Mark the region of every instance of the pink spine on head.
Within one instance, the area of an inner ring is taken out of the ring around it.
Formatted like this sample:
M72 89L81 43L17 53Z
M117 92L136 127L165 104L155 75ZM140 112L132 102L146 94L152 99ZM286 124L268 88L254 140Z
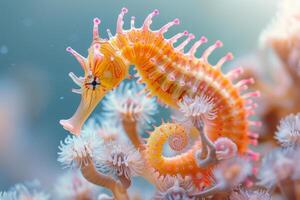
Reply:
M159 12L156 8L153 12L148 15L144 22L143 27L144 30L149 30L150 26L152 23L152 18L160 13Z
M218 48L222 47L223 45L223 43L219 40L217 40L214 45L211 46L207 48L204 52L202 56L203 59L207 61L209 56L211 55L213 51L214 51Z
M94 18L93 23L94 21L93 34L93 38L94 40L98 38L99 38L99 34L98 27L101 22L102 21L98 18Z
M190 56L194 56L194 54L195 54L197 50L202 44L207 43L207 41L208 41L206 37L203 36L200 38L201 39L194 43L194 44L191 48L188 53Z
M184 36L187 36L189 34L188 31L183 31L185 32L179 33L177 34L168 40L171 44L173 44L177 42L178 40L179 39Z
M169 28L175 25L178 25L180 22L181 21L177 18L172 21L163 26L158 32L159 34L163 34L168 31Z
M177 51L183 51L185 46L192 40L195 38L194 34L188 34L188 38L184 41L178 46L176 48Z
M67 130L75 135L79 135L83 124L98 103L104 96L105 92L101 90L96 90L98 91L93 93L92 92L93 96L89 95L83 95L86 90L84 83L84 78L78 77L75 74L71 73L69 74L72 79L81 89L72 89L73 92L77 93L82 95L80 103L75 113L72 117L68 119L60 120L60 124ZM87 64L87 59L78 53L69 46L66 50L72 54L78 61L81 65L85 73L85 74L90 73L90 69ZM93 46L94 59L94 63L100 63L103 58L103 56L100 51L100 43L96 42ZM94 18L93 23L93 40L97 41L100 37L99 34L98 27L101 22L99 18Z
M128 9L124 7L124 8L121 9L121 12L118 17L117 23L116 32L122 34L123 32L123 26L124 22L123 20L124 16L128 11Z

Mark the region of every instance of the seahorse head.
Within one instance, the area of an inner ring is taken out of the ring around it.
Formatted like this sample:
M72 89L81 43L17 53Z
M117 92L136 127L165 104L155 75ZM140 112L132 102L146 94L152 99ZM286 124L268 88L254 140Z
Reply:
M119 51L115 49L109 40L100 38L98 31L98 26L101 21L97 18L94 19L93 40L91 46L88 51L88 57L86 58L82 56L70 47L67 48L68 53L69 52L78 60L82 67L84 72L84 77L77 77L71 72L69 75L80 88L81 89L72 89L73 92L81 94L81 102L75 114L69 119L60 121L60 124L67 130L74 134L80 134L81 127L87 118L107 92L118 86L120 82L126 78L128 74L128 67L126 64Z

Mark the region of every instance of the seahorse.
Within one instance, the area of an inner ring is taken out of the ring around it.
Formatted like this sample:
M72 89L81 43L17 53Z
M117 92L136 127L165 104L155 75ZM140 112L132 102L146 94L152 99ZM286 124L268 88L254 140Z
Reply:
M212 52L223 45L221 41L217 41L206 49L199 59L195 55L197 48L208 41L203 36L193 44L189 51L184 51L185 47L195 36L185 31L170 38L165 38L164 34L173 26L179 24L179 19L175 19L158 30L151 30L150 26L154 16L158 15L159 11L155 10L147 16L142 26L138 29L135 24L135 17L131 17L131 26L129 30L123 30L123 19L128 10L123 8L117 19L116 33L114 36L109 29L107 30L109 38L105 39L99 37L98 27L101 21L97 18L94 19L93 40L86 59L70 47L66 50L74 55L81 65L84 71L84 77L78 77L70 73L71 78L81 87L72 91L81 94L81 103L71 119L59 121L64 128L74 134L80 134L81 126L107 92L115 88L125 79L129 77L129 66L134 65L139 77L138 83L144 83L150 95L156 96L163 103L178 110L178 104L185 96L194 97L200 94L211 97L218 114L212 121L213 125L205 124L205 133L213 142L221 136L229 138L237 145L239 154L248 154L252 159L257 159L258 155L250 150L248 146L256 143L257 134L249 131L249 126L261 124L256 121L250 121L248 117L254 114L253 108L257 105L250 99L259 95L259 91L251 92L247 90L249 84L253 83L253 78L237 81L239 75L243 72L242 68L237 68L224 74L221 69L225 62L230 61L233 57L231 53L226 54L213 66L208 60ZM200 146L197 142L191 150L178 156L166 158L162 155L161 148L166 139L179 131L185 134L180 125L172 124L164 124L151 134L146 145L145 152L148 164L162 175L173 174L188 175L192 174L202 176L206 171L198 167L193 159L193 151ZM188 37L179 46L174 45L181 37ZM184 166L181 161L187 161Z

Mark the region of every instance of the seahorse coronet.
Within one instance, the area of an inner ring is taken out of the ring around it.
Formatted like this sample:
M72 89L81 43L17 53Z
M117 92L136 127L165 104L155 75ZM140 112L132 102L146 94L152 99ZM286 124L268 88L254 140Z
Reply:
M250 98L259 96L259 92L249 92L245 91L247 85L253 83L252 79L246 81L234 82L242 72L241 67L224 74L221 70L222 65L233 58L231 53L226 54L214 66L207 61L212 52L223 45L222 41L217 41L206 49L199 59L194 54L199 46L207 42L206 38L202 37L185 53L185 46L195 37L189 34L184 42L175 47L174 43L178 37L185 36L185 32L170 39L165 38L164 34L171 27L179 23L178 19L173 20L158 30L151 30L152 17L158 14L158 10L151 13L140 28L135 28L135 18L131 18L131 27L128 31L123 29L123 18L128 9L122 9L117 21L116 35L112 35L109 30L109 39L101 39L98 32L98 26L101 20L94 22L93 35L93 40L87 59L70 49L69 50L80 63L85 73L85 79L93 77L99 85L87 88L83 83L80 91L82 96L81 103L73 117L67 120L61 120L61 124L72 133L79 134L82 125L93 110L106 93L119 85L122 81L128 77L130 64L134 64L141 82L145 84L149 94L156 96L163 103L178 110L178 104L185 95L193 99L200 94L207 96L212 102L217 115L212 119L210 124L205 124L205 132L213 142L220 137L227 137L236 144L239 154L248 154L252 159L257 159L258 155L247 148L250 143L255 143L257 134L248 131L250 125L259 126L259 122L248 121L248 117L253 114L254 105ZM159 132L169 126L179 127L180 125L173 123L160 125L149 137L145 154L149 166L163 174L178 175L188 175L192 173L201 177L209 176L210 171L197 167L192 155L195 148L200 148L199 141L187 152L171 158L163 158L161 150L161 145L171 133L160 134Z

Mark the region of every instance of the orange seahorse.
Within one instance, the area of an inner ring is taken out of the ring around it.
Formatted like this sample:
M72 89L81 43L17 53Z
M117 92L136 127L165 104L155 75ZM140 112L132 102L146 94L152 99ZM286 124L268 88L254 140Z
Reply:
M253 102L250 97L260 96L258 92L246 92L247 84L253 83L253 79L246 79L233 83L243 71L240 67L225 74L221 73L221 68L224 63L232 59L232 54L230 53L220 59L216 65L211 65L208 61L209 55L216 49L222 46L222 42L218 41L206 49L200 59L195 57L195 53L200 45L207 42L207 38L201 37L187 52L183 52L185 47L195 36L185 31L168 39L163 36L173 25L179 24L179 20L175 19L156 31L150 29L153 17L159 14L158 10L154 10L145 20L141 28L135 28L135 18L131 17L131 27L128 31L123 29L123 18L128 9L123 8L118 17L116 31L114 37L108 29L109 39L101 39L98 32L99 18L94 18L93 40L86 59L68 46L67 51L71 52L80 63L84 71L84 77L78 77L70 73L71 78L81 87L72 91L82 94L81 102L75 114L70 119L59 121L64 128L74 134L79 134L82 125L93 110L106 93L119 85L119 83L129 76L129 65L134 64L140 78L139 82L144 82L151 95L157 96L160 101L178 110L178 103L186 96L193 98L199 94L211 97L218 114L212 121L213 125L205 124L205 133L213 142L220 137L230 138L237 146L239 154L247 154L255 159L258 155L248 149L248 145L255 142L257 135L248 130L249 125L259 125L259 122L249 121L248 117L253 114ZM181 126L177 124L163 124L150 135L144 153L149 165L161 174L202 176L205 171L197 166L194 157L194 151L202 145L197 143L187 152L175 157L162 157L162 144L175 133L186 134ZM186 36L186 40L174 48L174 43L180 38Z

